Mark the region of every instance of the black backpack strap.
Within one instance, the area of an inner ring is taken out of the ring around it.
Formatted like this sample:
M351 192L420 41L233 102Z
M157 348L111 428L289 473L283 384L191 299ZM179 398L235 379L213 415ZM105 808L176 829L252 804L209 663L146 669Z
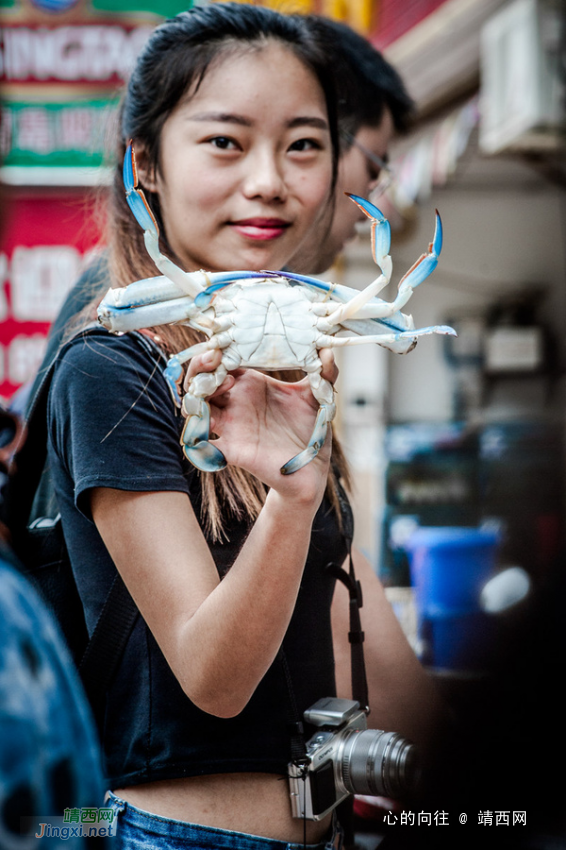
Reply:
M101 326L90 325L63 345L54 355L34 384L34 394L29 404L25 424L25 432L19 445L14 459L16 473L9 485L9 525L17 543L18 534L23 532L27 526L31 513L34 500L44 469L47 457L47 407L49 392L56 366L63 353L78 339L86 336L108 334Z
M79 672L88 698L100 730L106 694L119 665L128 639L139 616L139 612L119 573L116 574L102 610L79 665Z
M106 693L120 662L126 644L139 614L138 610L118 572L113 581L99 617L79 665L79 672L100 729ZM57 362L66 348L79 338L96 335L108 336L108 332L99 326L93 325L83 330L60 349L46 368L30 406L27 423L27 438L18 452L15 459L17 471L9 498L15 541L27 525L34 499L44 468L47 455L47 404L49 391ZM166 360L164 353L149 337L133 331L131 335L154 361Z

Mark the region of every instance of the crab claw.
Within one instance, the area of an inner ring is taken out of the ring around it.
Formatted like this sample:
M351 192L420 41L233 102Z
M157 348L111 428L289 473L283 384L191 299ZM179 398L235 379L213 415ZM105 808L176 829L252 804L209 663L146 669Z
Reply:
M400 310L409 300L415 288L423 282L436 268L442 247L443 237L442 223L438 210L435 210L436 220L433 240L429 245L428 252L422 255L401 279L398 288L398 294L391 306L393 311ZM391 259L388 254L390 247L391 236L390 225L379 209L367 200L359 196L347 193L354 202L372 220L372 247L374 259L388 279L391 273ZM385 261L387 268L382 267Z
M138 179L134 148L131 140L127 148L124 160L123 169L123 180L126 191L126 196L127 202L136 219L144 231L150 231L156 238L159 233L158 225L145 197L143 190L138 189Z
M391 243L391 228L389 222L378 208L365 198L350 193L346 193L351 200L371 219L372 253L375 262L389 278L391 274L391 270L389 268L389 275L383 267L384 262L389 255Z
M159 246L159 228L142 189L138 189L138 175L133 144L130 140L125 154L123 166L123 179L127 202L138 223L144 231L144 240L145 246L151 258L160 272L180 288L185 294L194 298L204 287L201 279L205 273L190 274L185 272L171 260L161 253Z
M192 464L202 471L209 472L218 471L226 467L226 459L221 451L208 441L210 429L210 407L203 399L195 400L198 404L198 412L187 417L181 439L181 443L185 455Z
M437 209L435 212L436 217L435 230L433 240L429 245L428 252L420 257L403 277L400 282L399 287L399 294L404 293L407 289L411 292L431 274L437 266L440 253L442 248L443 236L442 222Z

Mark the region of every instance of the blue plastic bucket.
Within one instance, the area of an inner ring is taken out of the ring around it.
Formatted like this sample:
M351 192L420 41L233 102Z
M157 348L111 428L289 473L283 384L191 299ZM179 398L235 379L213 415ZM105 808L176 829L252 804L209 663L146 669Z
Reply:
M494 571L496 550L499 537L497 531L463 527L421 527L412 534L407 544L410 554L410 566L412 583L416 590L417 607L429 614L479 611L479 597L482 588Z
M495 558L499 537L495 530L461 527L424 527L416 530L411 536L407 544L410 557L411 580L414 587L422 662L433 666L454 669L478 669L485 665L489 655L489 647L493 637L492 619L480 610L480 592L494 572Z
M455 614L438 614L431 616L424 615L418 619L419 653L420 660L424 665L440 669L480 672L488 669L496 635L496 624L493 618L480 611Z

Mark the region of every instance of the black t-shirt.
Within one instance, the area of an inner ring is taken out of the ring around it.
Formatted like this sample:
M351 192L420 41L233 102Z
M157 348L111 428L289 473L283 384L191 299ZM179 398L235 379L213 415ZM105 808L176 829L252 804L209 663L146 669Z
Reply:
M108 487L133 491L178 491L187 493L200 520L200 474L184 458L179 442L183 421L172 400L162 373L163 362L151 355L132 335L77 338L65 351L56 368L49 399L49 457L69 553L84 608L88 628L92 631L116 571L90 515L88 494L93 487ZM108 694L103 738L106 774L110 787L128 786L153 780L205 774L251 771L285 774L290 757L289 715L290 707L289 689L280 658L276 659L243 711L236 718L220 719L197 709L183 692L141 616L125 649L118 672ZM319 698L335 694L330 612L334 581L325 569L328 562L343 563L347 550L330 505L324 501L315 518L309 553L295 609L283 645L299 715ZM209 544L221 576L232 565L249 530L247 524L233 519L226 522L227 542Z

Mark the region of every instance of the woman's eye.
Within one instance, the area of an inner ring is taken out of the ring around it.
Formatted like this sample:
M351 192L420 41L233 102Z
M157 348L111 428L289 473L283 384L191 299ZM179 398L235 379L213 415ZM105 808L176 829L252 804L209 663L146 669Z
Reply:
M218 136L208 140L211 145L219 149L224 150L232 150L237 148L236 143L231 139L227 137Z
M290 150L302 152L305 151L318 150L322 147L319 141L315 139L303 138L305 139L300 139L291 144Z

